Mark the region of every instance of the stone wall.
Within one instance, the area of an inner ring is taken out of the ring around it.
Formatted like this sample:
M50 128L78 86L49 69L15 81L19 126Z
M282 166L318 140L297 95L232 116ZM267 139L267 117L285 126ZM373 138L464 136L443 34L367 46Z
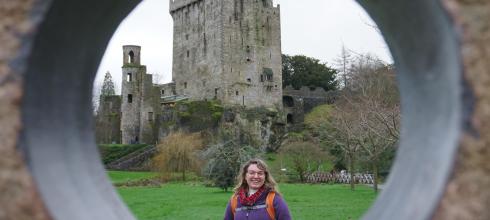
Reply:
M326 92L323 88L319 87L311 89L311 88L305 86L295 90L292 86L288 86L283 89L283 98L284 110L289 124L293 124L300 123L304 121L304 115L308 113L315 107L319 105L326 104L332 104L335 100L337 95L336 92L330 91Z
M185 0L176 0L171 2L170 12L174 20L173 67L173 78L175 82L177 95L187 95L193 100L203 100L218 99L222 101L224 105L243 105L249 107L257 107L261 106L282 108L281 100L282 94L281 86L282 78L280 32L280 12L279 7L273 7L271 0L263 1L243 0L239 1Z
M96 143L121 143L121 135L120 131L121 123L121 96L104 96L100 98L99 105L96 118Z

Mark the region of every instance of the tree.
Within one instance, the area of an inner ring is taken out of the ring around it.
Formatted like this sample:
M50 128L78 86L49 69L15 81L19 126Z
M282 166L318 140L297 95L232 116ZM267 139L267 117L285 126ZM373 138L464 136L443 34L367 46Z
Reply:
M198 153L204 145L202 135L198 133L187 134L182 132L170 133L157 147L158 151L157 155L153 159L154 167L162 173L162 177L169 179L172 172L180 172L183 181L186 181L186 173L192 171L198 171L202 164Z
M259 151L253 147L247 146L240 146L234 139L212 145L205 150L202 154L203 158L207 160L206 164L203 171L204 175L213 182L215 186L217 186L226 191L235 184L235 179L239 172L241 164L242 164L251 159L257 157Z
M104 77L103 85L102 86L100 95L103 96L111 96L115 95L115 86L111 76L110 72L106 72L105 76Z
M301 88L302 86L306 86L312 88L318 87L322 87L326 91L335 90L337 86L336 76L337 70L331 68L326 65L326 63L322 63L317 59L302 55L290 56L282 54L283 82L283 87L290 85L297 89Z
M375 57L369 55L357 56L352 69L350 80L350 86L343 89L341 95L336 104L336 108L333 114L331 126L333 133L345 135L341 139L338 135L336 140L341 140L344 152L349 156L353 156L353 150L359 151L359 158L368 163L374 176L374 190L377 191L380 161L382 155L387 152L392 152L399 138L399 124L400 118L399 95L394 77L395 75L393 67L385 64ZM353 170L352 160L349 160L351 175Z
M362 155L366 161L370 164L374 177L374 190L377 191L377 185L379 177L379 168L383 154L388 151L394 148L399 139L399 129L400 113L399 96L396 84L394 78L394 72L391 66L376 67L372 72L360 75L356 78L358 106L359 129L358 142L363 152Z
M97 114L98 116L98 107L105 97L110 96L114 96L115 94L115 85L112 79L110 72L106 72L102 86L101 86L100 82L94 82L94 86L92 100L93 110L96 116Z
M342 88L336 101L333 105L325 105L314 108L312 112L305 116L305 123L308 129L322 144L328 148L331 154L337 156L337 162L344 163L353 178L356 164L361 165L368 164L368 168L374 175L374 189L377 190L379 167L388 161L382 161L393 157L386 154L393 154L396 144L399 138L400 104L393 66L385 64L374 56L368 55L360 55L350 60L351 64L348 71L348 86ZM351 188L354 189L354 184L351 180Z
M310 172L318 170L324 163L328 159L328 155L324 152L322 150L318 145L311 142L293 142L287 144L280 149L280 154L283 159L288 163L292 164L292 169L296 172L301 182L306 182L306 175Z
M305 116L305 124L309 132L318 139L321 144L327 149L334 158L335 167L346 167L350 174L350 179L354 180L354 173L360 146L357 140L359 130L356 109L351 108L344 99L340 99L333 105L323 105L315 107L310 113ZM354 181L351 181L351 190L355 189Z
M352 60L351 54L348 50L343 44L340 55L335 59L335 65L338 72L339 73L342 80L342 87L347 87L348 85L348 77L350 74L349 68L351 64Z

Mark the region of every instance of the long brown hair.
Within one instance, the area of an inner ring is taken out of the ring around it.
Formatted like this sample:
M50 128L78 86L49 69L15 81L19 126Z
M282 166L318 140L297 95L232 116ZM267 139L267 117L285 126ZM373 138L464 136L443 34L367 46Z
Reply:
M254 164L260 169L264 171L265 175L265 180L264 184L266 188L276 192L277 193L279 193L279 190L277 184L271 174L267 165L263 160L259 159L252 159L248 161L242 166L242 167L238 176L237 177L237 184L234 189L234 192L237 194L241 187L242 188L248 189L248 185L245 177L247 172L250 165Z

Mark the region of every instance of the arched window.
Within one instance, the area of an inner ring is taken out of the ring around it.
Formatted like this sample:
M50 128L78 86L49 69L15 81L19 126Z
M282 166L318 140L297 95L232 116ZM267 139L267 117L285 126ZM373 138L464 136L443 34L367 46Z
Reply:
M129 55L129 58L128 63L134 63L134 52L132 51L130 51L128 55Z

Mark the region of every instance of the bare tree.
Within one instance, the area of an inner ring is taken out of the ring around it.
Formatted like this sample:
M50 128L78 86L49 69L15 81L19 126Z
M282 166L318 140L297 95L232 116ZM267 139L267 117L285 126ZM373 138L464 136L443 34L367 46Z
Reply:
M352 61L352 57L351 54L344 44L342 44L341 52L338 57L334 60L336 69L339 73L339 75L342 79L342 85L344 88L348 86L349 67L350 67Z
M291 164L293 170L295 170L301 182L306 182L306 175L310 172L318 170L324 162L328 160L329 156L316 144L311 142L299 141L288 143L280 148L280 156L287 162Z
M352 87L344 91L342 97L344 105L339 105L339 112L352 114L348 121L354 126L351 130L354 136L354 140L360 149L360 157L370 164L374 177L374 190L377 191L379 171L380 156L388 150L394 147L398 141L399 135L400 108L398 91L394 77L395 77L394 69L389 65L385 65L377 59L370 56L362 56L358 58L356 67L354 69L352 79Z

